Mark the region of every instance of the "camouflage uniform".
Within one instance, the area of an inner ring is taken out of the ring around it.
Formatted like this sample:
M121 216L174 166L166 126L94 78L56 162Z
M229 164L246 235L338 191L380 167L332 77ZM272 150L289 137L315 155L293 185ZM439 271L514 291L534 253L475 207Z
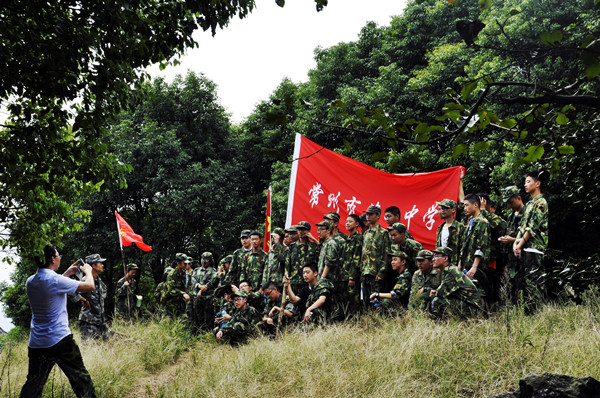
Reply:
M218 285L219 280L215 268L211 266L206 267L200 266L193 270L190 290L192 297L193 312L192 316L194 328L208 330L212 328L215 312L214 291ZM199 286L207 286L207 290L203 292L200 297L196 297L200 290Z
M115 316L118 317L127 319L132 317L136 317L138 308L136 307L137 299L135 293L137 285L135 278L130 279L128 287L123 285L128 279L124 277L117 282L115 289Z
M419 251L424 249L423 248L422 244L417 241L412 239L406 238L404 246L397 244L392 243L391 248L392 251L400 251L406 253L407 257L406 262L406 267L408 271L412 274L418 269L416 262L416 257Z
M292 289L295 291L299 291L301 287L306 285L303 278L302 269L304 265L310 262L317 262L319 249L318 244L308 239L307 244L301 244L299 240L289 246L287 259L286 260L286 272L290 278Z
M266 261L268 255L264 250L260 249L255 253L252 251L246 253L240 271L240 282L245 280L250 284L252 288L257 290L263 285L261 284Z
M280 242L276 242L271 248L268 254L262 277L261 286L270 281L273 281L281 292L282 280L285 269L286 253L286 249ZM260 286L254 286L254 288L258 288Z
M460 256L460 252L462 245L462 241L464 237L465 225L461 223L455 219L452 223L449 228L449 234L447 243L445 246L453 250L453 256L448 260L452 263L457 263ZM444 227L445 223L444 221L438 228L436 238L436 247L442 247L442 231Z
M323 305L313 311L311 317L311 321L315 324L321 324L333 320L337 320L341 318L341 312L335 300L335 296L334 287L332 283L325 279L320 279L315 285L310 288L310 293L305 304L305 308L308 308L318 300L320 296L327 295L327 299Z
M385 284L385 280L380 282L375 282L375 277L378 276L383 279L385 276L387 261L387 254L390 250L391 242L390 236L388 231L380 225L368 228L363 234L363 245L361 259L362 290L363 300L366 305L369 305L369 297L371 293L380 291Z
M392 299L382 299L382 307L385 309L391 308L399 306L406 307L409 301L410 294L411 290L411 286L412 276L410 272L406 269L398 275L394 286L391 292Z
M251 250L247 250L242 247L238 249L233 252L229 271L224 279L224 284L232 284L238 286L240 281L240 276L242 264L245 257Z
M490 242L490 256L488 261L490 269L488 272L488 277L493 285L493 295L490 301L490 297L487 297L488 301L496 302L499 298L500 280L502 272L503 274L505 264L502 261L501 250L502 244L497 239L505 235L507 227L506 221L496 214L483 209L481 212L485 218L489 220Z
M247 303L245 311L237 310L232 314L232 319L221 326L214 329L213 331L216 335L219 331L223 331L223 339L233 345L244 343L256 330L255 325L261 318L259 312Z
M411 290L408 307L412 310L425 310L428 306L431 300L430 297L430 290L438 288L441 284L442 276L436 269L432 269L429 275L424 275L421 270L417 270L413 275L411 285ZM419 293L421 288L426 288L426 291Z
M329 271L327 278L334 286L341 280L340 271L340 266L343 256L345 241L340 238L331 236L322 243L319 251L318 264L318 274L322 276L325 266L329 266Z
M537 250L543 253L546 251L548 242L548 206L546 200L541 193L526 204L525 209L519 231L518 238L521 238L528 230L531 236L526 243L521 253L521 257L520 268L516 275L515 282L516 288L522 291L525 304L528 309L532 309L546 301L547 296L546 280L543 259L544 255L524 250L527 248Z
M438 315L442 315L446 313L453 313L464 316L474 314L481 310L481 296L479 291L472 281L462 272L456 266L447 266L441 273L441 285L436 289L436 293L433 299L431 309Z
M107 295L107 287L99 276L95 281L95 289L89 292L79 293L76 297L76 301L80 301L80 297L86 298L90 305L89 309L82 308L79 318L79 323L82 339L92 338L96 338L100 337L104 339L108 338L111 334L106 324L106 317L104 305L104 301Z
M274 311L272 318L275 324L271 325L267 323L262 321L262 319L257 323L257 327L264 333L272 333L276 332L276 329L279 322L279 318L281 314L279 311ZM263 311L263 317L269 314L273 307L277 306L281 308L283 294L281 294L277 300L267 300L266 304ZM281 326L285 326L291 321L290 317L283 315L281 319ZM293 304L288 301L285 308L293 312Z
M362 253L363 237L357 230L346 240L344 250L342 264L340 270L340 280L346 287L339 298L342 308L346 314L356 312L360 300L360 296L361 258ZM353 288L348 286L348 281L355 281Z
M168 274L165 284L165 289L162 303L165 315L173 317L181 317L185 318L186 302L183 295L187 292L186 279L187 279L185 270L176 268Z
M489 269L488 264L490 256L490 229L488 220L480 213L477 217L468 221L463 240L463 244L461 249L460 262L462 269L468 271L470 270L476 257L481 257L477 270L473 279L478 287L484 290L486 298L493 296L493 288L489 276L494 270Z

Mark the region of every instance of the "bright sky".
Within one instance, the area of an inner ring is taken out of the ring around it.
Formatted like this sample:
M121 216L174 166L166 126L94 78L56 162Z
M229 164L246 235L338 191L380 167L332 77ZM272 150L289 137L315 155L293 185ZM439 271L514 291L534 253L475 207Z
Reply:
M184 74L189 70L203 74L216 83L221 103L232 116L232 121L236 123L243 121L260 101L267 99L285 76L297 83L307 81L307 71L316 66L313 56L316 46L327 48L341 42L357 41L360 30L370 20L381 26L390 24L391 16L402 14L407 0L330 0L328 5L321 12L317 12L314 0L288 0L283 8L276 5L274 0L257 0L255 9L245 20L235 19L223 30L218 30L213 38L209 32L197 32L195 38L199 44L199 48L191 50L181 59L181 65L160 71L158 66L147 69L152 76L164 76L170 83L176 74Z

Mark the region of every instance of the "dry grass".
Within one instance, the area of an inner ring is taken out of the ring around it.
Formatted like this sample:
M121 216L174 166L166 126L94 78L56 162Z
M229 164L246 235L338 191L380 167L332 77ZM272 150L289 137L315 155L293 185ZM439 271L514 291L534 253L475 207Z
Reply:
M366 316L356 321L307 331L300 328L286 331L279 339L257 338L238 348L218 344L208 335L192 340L184 333L181 325L163 320L138 324L116 324L114 328L131 339L119 338L107 342L82 344L84 360L94 380L100 397L243 397L320 396L371 397L396 396L419 397L480 397L516 388L520 378L529 373L546 371L577 376L590 376L600 379L600 328L597 302L584 305L547 306L539 314L527 317L517 311L508 314L500 312L488 319L436 322L418 314L401 318L385 319L375 316ZM27 367L26 340L9 349L7 345L0 354L0 363L7 364L10 357L10 378L3 372L0 396L17 396L25 377ZM54 376L54 396L51 383L46 386L46 396L69 397L73 395L62 373L57 370ZM8 379L12 390L8 395Z

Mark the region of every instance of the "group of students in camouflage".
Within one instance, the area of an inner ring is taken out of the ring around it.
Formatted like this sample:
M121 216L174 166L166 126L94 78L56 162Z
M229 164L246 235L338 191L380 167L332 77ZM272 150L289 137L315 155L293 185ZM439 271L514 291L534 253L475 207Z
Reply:
M373 309L382 312L413 310L426 311L437 318L453 314L465 317L492 310L502 297L523 302L531 309L545 301L543 256L547 246L547 204L541 192L542 178L539 173L527 174L524 186L531 199L524 207L519 190L516 186L505 187L501 195L511 214L506 221L496 214L496 207L487 194L468 194L463 199L464 216L462 222L456 219L459 206L454 200L445 199L438 203L438 213L443 222L437 230L436 249L427 250L411 236L405 225L400 222L400 210L393 205L383 212L388 228L381 226L381 207L371 205L362 216L351 214L346 220L347 235L338 229L339 213L327 213L316 226L317 237L311 234L311 224L305 220L285 229L275 228L272 233L269 253L262 250L262 233L245 229L240 235L241 247L216 263L211 252L201 254L200 265L194 269L194 260L183 253L177 253L172 267L165 268L165 280L156 288L156 295L165 314L172 317L183 318L194 332L212 330L218 340L238 343L243 341L255 330L273 334L280 327L299 322L319 324L348 318L364 310Z

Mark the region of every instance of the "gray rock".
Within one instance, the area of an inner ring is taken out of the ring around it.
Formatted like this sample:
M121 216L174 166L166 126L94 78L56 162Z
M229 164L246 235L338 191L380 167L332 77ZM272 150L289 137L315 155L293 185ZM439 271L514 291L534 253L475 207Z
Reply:
M521 379L519 383L519 390L511 393L503 393L491 396L489 398L596 398L600 397L600 382L591 377L575 378L570 376L547 373L541 374L530 374Z

